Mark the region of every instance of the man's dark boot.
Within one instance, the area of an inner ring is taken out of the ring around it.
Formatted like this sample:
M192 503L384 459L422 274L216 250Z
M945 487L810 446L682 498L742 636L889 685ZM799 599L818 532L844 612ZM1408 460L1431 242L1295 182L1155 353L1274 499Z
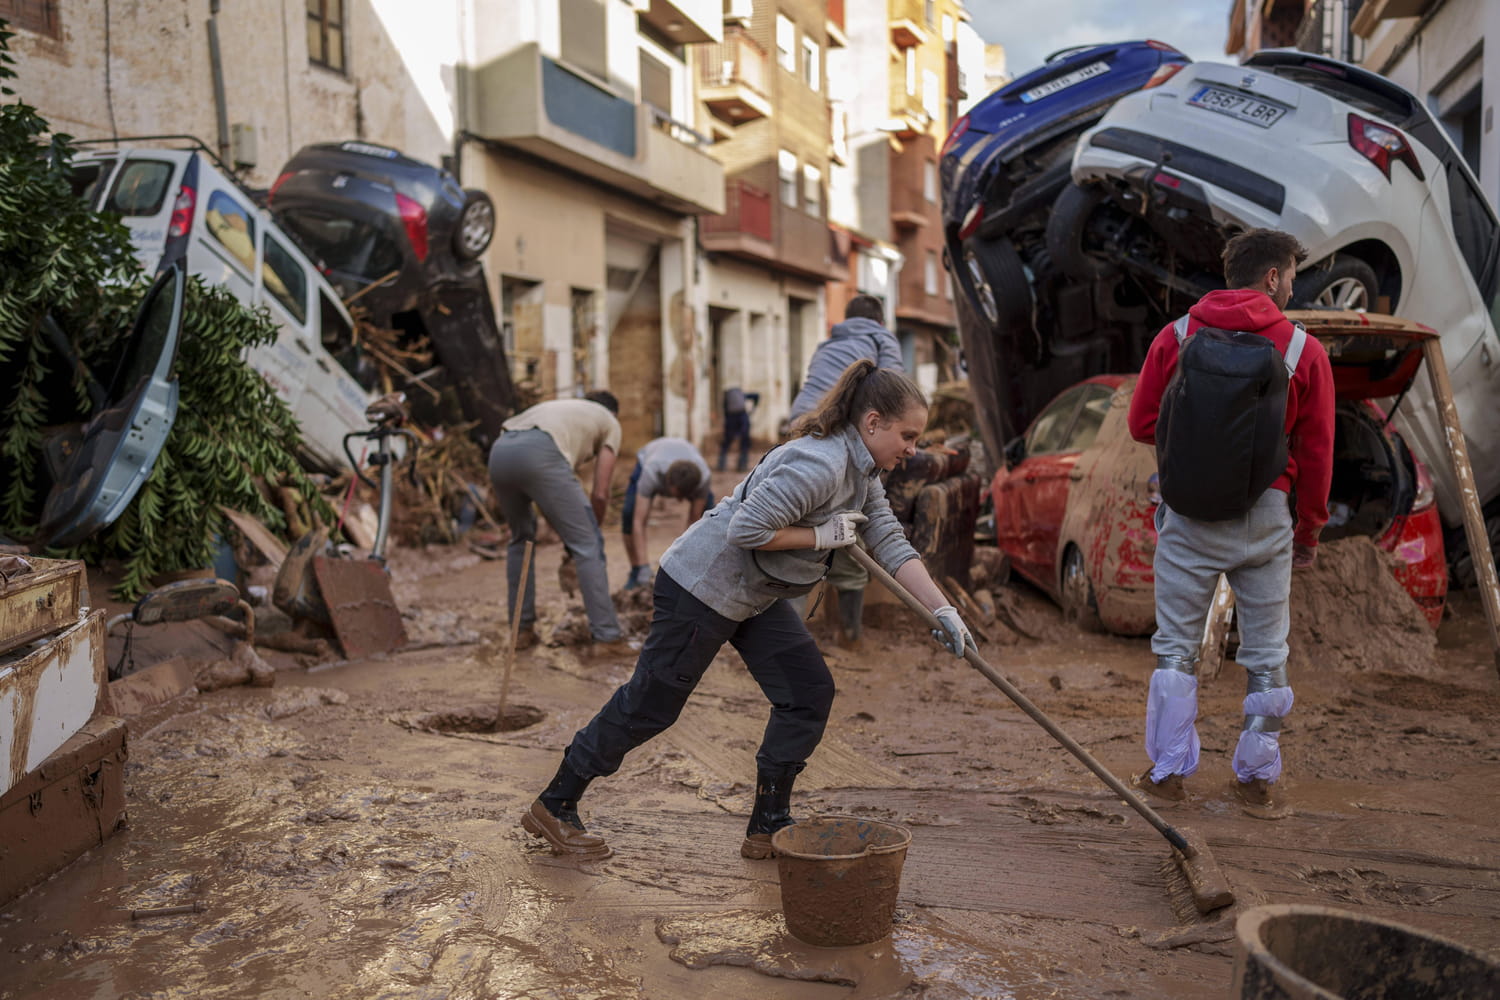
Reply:
M837 590L838 617L843 639L840 645L850 648L857 648L862 632L862 614L864 599L864 590Z
M755 860L769 859L775 856L770 837L776 831L794 823L789 811L790 798L796 775L801 768L789 767L771 771L763 770L758 772L754 805L741 850L742 857Z
M588 833L577 813L578 801L592 779L579 776L572 770L565 757L555 777L522 817L521 824L526 831L549 842L555 853L594 860L608 858L612 852L601 837Z

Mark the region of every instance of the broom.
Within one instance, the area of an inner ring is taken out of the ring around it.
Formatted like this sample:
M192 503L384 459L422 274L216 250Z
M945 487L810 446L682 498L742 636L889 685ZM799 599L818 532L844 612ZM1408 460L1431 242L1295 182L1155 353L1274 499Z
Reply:
M1203 915L1234 902L1234 895L1201 835L1186 828L1174 828L1073 739L982 658L975 648L968 647L964 654L969 663L994 684L1021 709L1086 766L1163 836L1172 847L1173 858L1187 882L1197 909ZM932 629L943 629L936 617L871 557L859 544L844 549Z

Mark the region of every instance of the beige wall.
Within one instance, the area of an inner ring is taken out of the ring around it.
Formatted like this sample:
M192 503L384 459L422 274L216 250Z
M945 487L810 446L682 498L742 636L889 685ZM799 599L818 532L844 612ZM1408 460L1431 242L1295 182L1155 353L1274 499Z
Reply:
M455 53L418 45L410 31L413 6L394 0L349 0L346 75L307 62L306 5L300 0L239 0L224 4L215 22L221 45L226 110L229 123L249 126L255 135L258 161L244 176L251 185L268 186L291 153L308 142L363 138L395 146L414 156L436 162L450 150L451 108L447 86ZM80 138L166 134L193 134L213 147L218 142L205 0L117 0L109 5L107 58L104 4L60 3L61 37L55 40L22 31L12 42L17 61L19 97L35 105L59 129ZM453 23L453 46L458 45L455 3L422 3L423 39L444 35L432 26Z

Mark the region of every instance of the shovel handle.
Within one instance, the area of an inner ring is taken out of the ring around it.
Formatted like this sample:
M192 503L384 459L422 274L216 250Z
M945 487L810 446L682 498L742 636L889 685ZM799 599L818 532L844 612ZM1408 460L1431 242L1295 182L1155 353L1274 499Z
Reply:
M973 646L965 646L965 659L1065 748L1077 758L1180 851L1187 857L1193 856L1193 850L1186 840L1136 794L1038 708L1018 689L985 661ZM930 628L942 628L934 614L882 567L873 558L862 546L855 543L844 550L897 597Z

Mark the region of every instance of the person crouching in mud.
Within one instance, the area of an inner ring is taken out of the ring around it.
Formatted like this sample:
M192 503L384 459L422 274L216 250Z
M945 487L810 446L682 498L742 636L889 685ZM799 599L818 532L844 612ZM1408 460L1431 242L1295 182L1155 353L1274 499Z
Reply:
M736 649L773 708L757 758L756 794L740 855L753 859L772 858L771 833L794 822L788 810L793 783L823 735L834 695L832 675L802 619L785 599L806 594L825 576L833 550L857 543L860 533L876 560L931 609L943 627L932 635L958 657L974 642L956 610L945 601L891 511L878 473L912 454L928 415L922 391L904 375L862 359L847 368L816 409L798 423L794 439L772 450L727 499L694 523L661 557L655 582L653 619L633 675L573 739L553 780L522 817L523 828L565 855L604 858L611 853L603 838L587 831L578 814L578 801L592 780L615 773L627 753L670 727L724 642Z

